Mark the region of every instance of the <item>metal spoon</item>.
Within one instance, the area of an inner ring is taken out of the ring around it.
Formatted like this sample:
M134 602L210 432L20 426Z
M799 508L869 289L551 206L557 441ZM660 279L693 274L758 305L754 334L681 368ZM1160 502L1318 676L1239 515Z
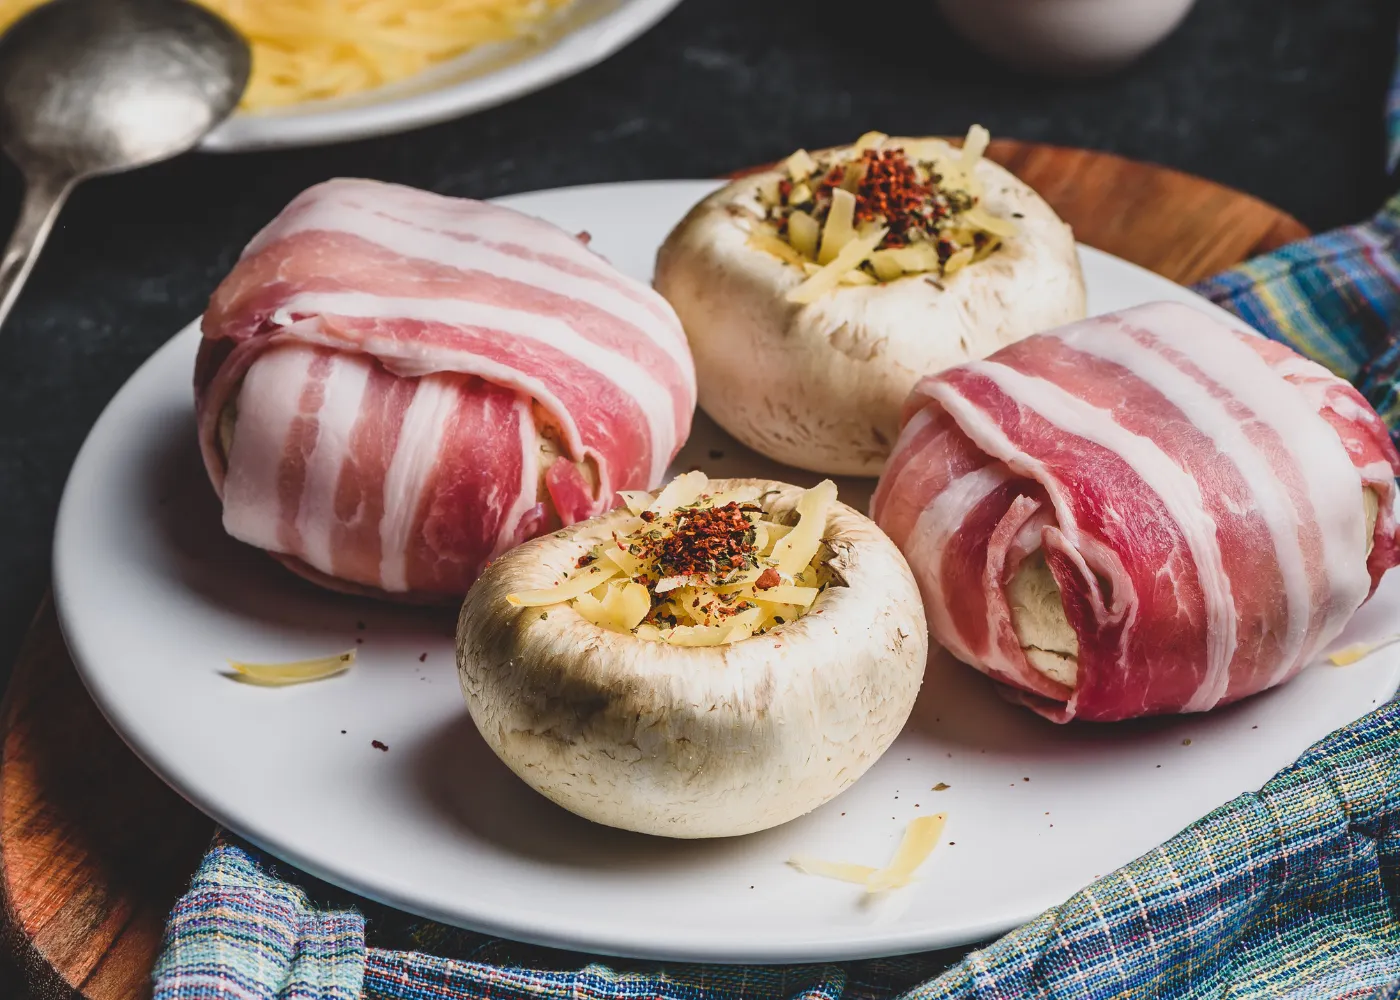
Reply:
M159 162L189 149L234 109L245 89L250 69L250 51L244 39L222 19L186 0L54 0L19 19L0 39L0 146L24 174L26 189L16 228L0 262L0 325L4 322L69 192L81 180Z

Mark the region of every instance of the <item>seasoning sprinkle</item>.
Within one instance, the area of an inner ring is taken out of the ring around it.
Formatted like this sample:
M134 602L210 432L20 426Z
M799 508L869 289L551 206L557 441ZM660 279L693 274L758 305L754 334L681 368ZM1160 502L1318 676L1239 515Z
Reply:
M665 576L695 576L736 571L756 565L754 544L755 532L753 523L736 502L721 506L678 511L674 529L655 541L655 554L659 567Z

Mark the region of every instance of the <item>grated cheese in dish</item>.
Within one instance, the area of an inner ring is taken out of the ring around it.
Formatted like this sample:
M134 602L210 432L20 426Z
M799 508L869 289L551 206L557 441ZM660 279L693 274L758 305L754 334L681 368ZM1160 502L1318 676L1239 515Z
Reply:
M747 486L724 492L708 492L709 480L702 472L688 472L671 481L659 493L629 492L621 494L631 516L608 540L591 548L572 573L548 588L508 595L511 605L542 608L567 603L584 618L601 627L645 640L690 646L724 645L764 633L804 615L832 579L825 565L823 533L838 491L829 479L804 492L797 502L795 524L770 520L757 487Z
M1020 230L1015 221L990 214L982 205L983 187L975 171L991 140L986 128L972 126L960 151L939 139L897 140L876 132L867 133L849 148L813 155L801 149L758 184L757 205L761 218L751 231L748 244L802 270L807 278L788 293L789 302L809 304L842 286L883 284L910 275L952 276L970 264L987 258Z
M350 95L416 75L434 65L489 43L512 41L539 32L544 22L574 0L195 0L226 19L248 39L252 48L252 75L240 107L255 111ZM44 0L0 0L1 31Z
M913 876L931 854L941 837L946 821L946 813L915 818L907 827L894 857L888 865L879 869L843 862L832 862L801 855L790 858L788 864L803 873L862 885L870 894L902 888L912 882Z

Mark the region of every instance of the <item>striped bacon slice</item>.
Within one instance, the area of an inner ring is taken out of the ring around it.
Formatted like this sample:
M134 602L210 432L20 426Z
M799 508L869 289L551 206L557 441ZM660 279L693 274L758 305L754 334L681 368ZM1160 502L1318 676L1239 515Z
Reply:
M921 584L932 630L950 652L997 680L1013 697L1049 718L1107 721L1156 714L1205 711L1282 683L1318 657L1400 557L1394 502L1400 459L1379 417L1352 386L1290 350L1184 305L1158 303L1062 327L922 380L907 404L902 433L873 500L873 517L903 550ZM1032 664L1017 636L1007 585L1033 554L1047 563L1079 651L1072 683Z
M463 594L490 559L531 536L612 508L617 490L654 487L688 434L697 394L693 364L678 319L659 294L620 273L576 238L549 224L503 207L363 179L322 183L301 194L253 240L214 295L205 316L195 381L202 451L231 535L268 551L298 573L336 589L415 600L449 599Z

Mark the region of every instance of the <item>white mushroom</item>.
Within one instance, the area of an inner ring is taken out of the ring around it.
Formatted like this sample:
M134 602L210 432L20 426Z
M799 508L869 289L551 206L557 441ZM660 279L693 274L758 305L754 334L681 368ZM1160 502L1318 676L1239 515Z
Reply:
M700 838L739 835L773 827L807 813L851 785L888 749L910 715L922 678L929 643L919 592L902 554L871 520L837 502L827 513L822 547L831 580L804 614L767 632L724 645L696 647L647 640L594 625L568 604L517 607L507 596L556 585L594 548L635 517L624 508L521 545L492 563L467 596L458 623L458 666L470 713L486 742L526 783L565 808L601 824L665 837ZM768 517L791 525L802 489L749 479L713 481L716 492L754 485Z
M1035 191L1000 166L982 157L971 172L983 190L979 209L1016 227L996 251L950 274L912 273L891 281L840 285L811 303L790 302L787 294L809 278L801 260L781 258L750 241L765 223L765 196L784 175L782 169L755 174L730 184L699 203L668 237L657 258L655 284L681 317L697 364L700 407L739 441L780 462L829 474L878 475L899 432L901 407L919 377L989 353L1030 334L1085 317L1085 289L1071 230ZM929 148L929 139L886 139L883 146ZM843 155L850 147L816 153L816 160Z

